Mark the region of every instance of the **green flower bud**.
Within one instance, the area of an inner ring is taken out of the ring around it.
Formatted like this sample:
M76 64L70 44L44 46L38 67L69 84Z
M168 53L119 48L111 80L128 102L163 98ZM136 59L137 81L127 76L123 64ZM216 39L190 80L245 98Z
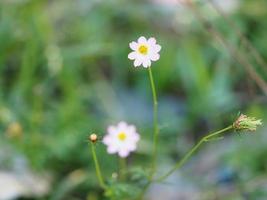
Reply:
M258 126L262 125L261 119L257 119L253 117L249 117L243 114L241 114L233 124L233 128L237 131L246 130L252 131L256 131L257 127Z

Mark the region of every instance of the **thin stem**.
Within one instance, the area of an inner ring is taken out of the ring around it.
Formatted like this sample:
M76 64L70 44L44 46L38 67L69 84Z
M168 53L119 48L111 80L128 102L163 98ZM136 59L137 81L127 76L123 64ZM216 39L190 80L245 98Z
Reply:
M153 151L152 164L152 168L150 178L151 181L153 177L156 170L157 153L158 143L158 137L159 133L158 124L158 107L157 96L156 92L155 85L152 72L151 67L148 68L150 81L152 91L153 99L153 113L154 117L153 121L154 126L153 141Z
M152 93L153 99L153 124L154 128L153 137L153 147L152 164L151 173L149 177L148 183L143 187L142 191L138 197L137 200L141 200L143 197L147 189L150 185L155 174L156 170L157 154L159 129L158 128L158 106L157 95L154 81L152 71L150 66L148 69Z
M165 174L156 180L158 182L160 182L167 178L170 175L175 171L177 170L185 164L185 163L193 154L204 142L207 142L212 138L219 135L220 134L229 130L233 128L233 126L232 125L225 128L210 134L205 136L189 151L180 161L175 164L175 166Z
M143 200L144 194L145 196L146 191L150 185L151 183L151 181L149 181L143 188L141 192L138 196L136 200Z
M106 188L106 186L103 180L102 174L100 168L99 163L97 157L97 155L95 149L95 144L91 143L91 149L92 153L95 166L97 176L99 183L102 188Z
M126 180L125 179L125 171L127 166L127 162L126 158L119 158L119 168L120 166L119 171L120 172L119 177L121 180L122 181Z

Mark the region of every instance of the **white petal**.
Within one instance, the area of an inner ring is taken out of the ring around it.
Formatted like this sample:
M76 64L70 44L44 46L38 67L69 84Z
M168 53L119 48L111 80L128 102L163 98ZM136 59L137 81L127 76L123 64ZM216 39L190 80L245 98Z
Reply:
M114 126L109 126L107 129L108 134L110 135L114 135L117 131L116 132L116 127Z
M128 54L128 58L131 60L132 60L136 59L138 55L137 54L136 52L132 52Z
M132 140L135 142L138 142L140 139L140 137L138 133L136 133L132 136Z
M151 60L147 60L148 66L149 68L151 65Z
M151 66L151 61L149 59L145 59L142 64L144 65L142 66L146 68Z
M138 38L138 42L139 44L142 43L146 43L147 41L145 37L143 36L142 36Z
M158 53L157 53L150 55L150 59L153 61L155 61L159 60L160 56Z
M138 44L138 43L134 41L130 43L129 42L129 47L133 50L137 50Z
M135 58L134 65L135 67L140 66L142 64L142 60L138 58L136 60Z
M126 122L122 121L118 123L118 129L123 130L127 129L127 125L128 126Z
M157 53L161 50L161 46L157 44L153 46L153 50L156 54Z
M128 146L128 149L131 151L135 151L137 147L136 144L132 144Z
M109 145L112 141L111 142L111 137L108 135L107 135L102 139L104 140L102 140L105 145Z
M154 37L150 37L148 40L148 43L151 45L156 45L156 39Z
M125 150L121 150L118 152L119 156L124 158L128 156L130 152L129 151L124 149Z
M117 147L114 145L110 145L109 147L108 145L107 151L109 154L113 154L117 152Z
M136 127L133 125L129 125L128 128L129 132L134 133L136 132Z

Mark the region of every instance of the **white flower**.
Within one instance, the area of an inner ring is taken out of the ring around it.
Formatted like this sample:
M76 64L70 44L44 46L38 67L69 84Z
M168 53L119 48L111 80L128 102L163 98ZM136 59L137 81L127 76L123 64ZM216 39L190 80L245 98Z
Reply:
M134 51L128 54L128 58L131 60L134 60L134 66L136 67L142 65L146 68L151 66L151 61L155 61L159 60L160 57L159 52L161 50L161 46L157 44L156 43L156 39L152 37L151 37L147 40L144 36L140 36L142 37L139 37L137 42L134 41L129 44L130 48Z
M107 151L109 154L113 154L117 153L121 157L126 157L128 156L130 152L135 151L137 146L137 142L139 141L140 137L136 130L135 126L131 125L129 125L126 123L122 121L116 126L109 126L107 130L107 134L103 139L103 143L108 146L107 147Z

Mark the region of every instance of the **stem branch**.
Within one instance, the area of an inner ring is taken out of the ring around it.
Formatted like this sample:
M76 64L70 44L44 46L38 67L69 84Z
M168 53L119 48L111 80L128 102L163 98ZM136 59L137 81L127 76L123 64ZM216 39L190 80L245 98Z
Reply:
M170 175L175 171L183 166L185 163L193 154L204 142L207 142L212 138L219 135L220 134L229 130L233 128L233 126L232 125L225 128L210 134L205 136L189 151L180 161L176 163L174 167L165 174L156 180L158 182L160 182L167 178Z

